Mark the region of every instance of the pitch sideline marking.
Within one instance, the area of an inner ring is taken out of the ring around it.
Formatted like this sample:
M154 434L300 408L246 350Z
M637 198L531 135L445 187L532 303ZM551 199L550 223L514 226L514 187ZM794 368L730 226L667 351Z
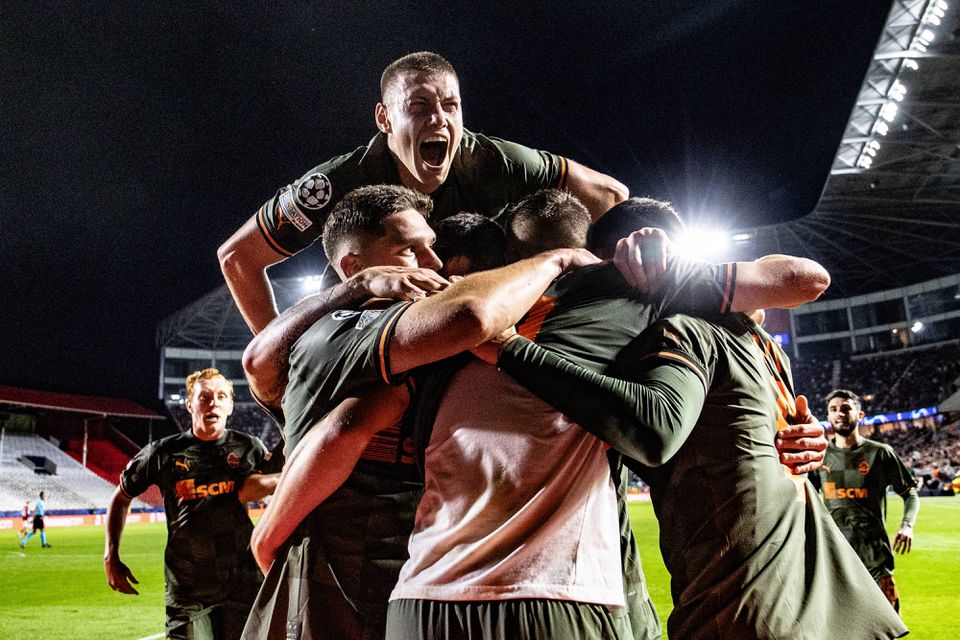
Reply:
M159 640L165 637L165 633L159 633L152 635L148 636L138 639L139 640Z

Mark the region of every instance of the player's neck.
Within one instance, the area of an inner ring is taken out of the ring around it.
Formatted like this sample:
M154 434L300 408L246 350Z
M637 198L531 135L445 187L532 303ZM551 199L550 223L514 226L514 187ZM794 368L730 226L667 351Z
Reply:
M838 448L852 448L858 446L862 441L862 437L859 432L859 424L849 435L845 436L838 433L836 436L835 443Z

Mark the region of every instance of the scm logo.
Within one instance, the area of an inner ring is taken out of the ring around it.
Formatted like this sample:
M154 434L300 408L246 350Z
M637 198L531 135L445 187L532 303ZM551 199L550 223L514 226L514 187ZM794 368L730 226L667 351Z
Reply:
M175 488L178 498L182 501L192 500L209 496L214 496L233 493L235 489L235 481L225 481L213 482L206 484L196 485L194 479L187 479L176 483Z
M823 485L824 498L829 499L855 499L868 497L868 488L837 488L835 483L828 482Z

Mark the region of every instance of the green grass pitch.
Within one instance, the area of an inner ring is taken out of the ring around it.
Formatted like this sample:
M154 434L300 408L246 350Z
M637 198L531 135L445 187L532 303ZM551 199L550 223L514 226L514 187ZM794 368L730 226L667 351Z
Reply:
M123 540L122 557L140 581L140 596L125 596L112 592L106 585L102 568L103 533L100 528L47 529L52 548L42 550L36 536L23 551L19 550L14 532L5 532L0 559L0 637L33 637L47 640L99 638L117 640L134 640L162 634L164 621L162 555L165 533L164 524L128 525ZM896 575L904 608L904 619L912 631L911 638L934 640L955 638L959 612L957 592L960 585L960 498L924 498L922 503L915 547L909 555L898 558ZM650 504L633 504L630 512L637 532L650 589L664 625L671 609L668 577L659 557L656 524ZM891 502L889 530L894 532L902 512L898 500Z

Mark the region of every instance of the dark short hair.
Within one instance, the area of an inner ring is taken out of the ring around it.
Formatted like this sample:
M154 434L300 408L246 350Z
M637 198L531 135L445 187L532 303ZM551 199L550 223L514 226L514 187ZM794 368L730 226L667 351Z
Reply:
M358 188L348 193L334 208L325 221L322 240L324 251L329 261L333 263L336 258L338 250L344 240L362 235L377 237L384 235L383 220L390 215L409 209L416 210L427 218L433 206L432 200L427 196L405 187L394 185L372 185Z
M617 242L631 233L645 227L653 227L663 229L669 235L677 235L684 231L684 224L670 203L643 197L631 197L611 208L590 227L587 238L587 249L601 257L612 257L615 251Z
M437 235L437 240L433 247L434 251L444 264L448 264L451 258L458 256L466 256L470 261L472 271L480 271L495 268L505 264L506 241L503 229L492 220L476 213L463 212L434 223L433 227Z
M554 189L542 189L526 197L504 211L503 220L509 254L513 257L526 257L542 250L561 248L581 248L585 246L587 233L590 223L590 215L585 206L573 195L567 192ZM525 238L520 236L519 229L523 229Z
M426 51L421 51L408 54L396 60L387 66L383 72L380 83L381 101L386 103L386 96L394 84L406 73L444 73L450 75L459 82L457 74L450 62L438 54Z
M841 398L847 400L856 405L857 410L861 409L862 405L860 397L852 391L847 389L835 389L826 396L826 402L828 403L835 398Z

